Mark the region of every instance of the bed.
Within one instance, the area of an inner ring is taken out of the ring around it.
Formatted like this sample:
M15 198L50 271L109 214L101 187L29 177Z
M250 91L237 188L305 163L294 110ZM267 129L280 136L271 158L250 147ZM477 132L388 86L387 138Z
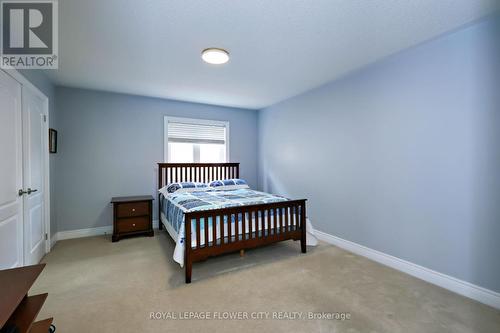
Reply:
M299 240L302 253L306 253L306 199L292 200L279 196L257 191L247 188L236 186L230 189L207 188L196 192L158 193L158 215L160 219L159 230L165 228L176 243L174 258L185 270L185 283L191 283L192 264L210 257L257 247L288 240ZM215 180L239 178L239 163L158 163L158 190L162 189L168 184L179 182L197 182L208 183Z

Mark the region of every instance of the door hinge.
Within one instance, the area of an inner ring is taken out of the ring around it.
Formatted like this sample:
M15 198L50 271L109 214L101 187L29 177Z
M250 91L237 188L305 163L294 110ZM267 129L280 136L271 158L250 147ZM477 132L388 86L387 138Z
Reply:
M48 235L49 234L45 233L45 240L48 240Z
M45 115L43 115L43 121L46 122L47 120L47 116Z

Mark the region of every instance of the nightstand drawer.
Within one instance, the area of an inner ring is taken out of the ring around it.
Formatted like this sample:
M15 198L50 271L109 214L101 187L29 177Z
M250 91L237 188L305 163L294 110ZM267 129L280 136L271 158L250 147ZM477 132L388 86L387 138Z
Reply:
M149 222L150 222L149 217L135 217L137 218L133 218L119 219L116 221L117 227L119 233L125 233L132 232L149 230L150 229Z
M131 203L121 203L117 205L117 216L118 218L123 217L132 217L137 216L148 215L149 213L149 202L133 202Z

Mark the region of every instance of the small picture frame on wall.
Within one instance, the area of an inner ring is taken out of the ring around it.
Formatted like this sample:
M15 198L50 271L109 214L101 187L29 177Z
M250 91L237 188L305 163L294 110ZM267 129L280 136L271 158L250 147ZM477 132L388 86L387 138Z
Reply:
M57 153L57 131L51 128L49 128L49 153Z

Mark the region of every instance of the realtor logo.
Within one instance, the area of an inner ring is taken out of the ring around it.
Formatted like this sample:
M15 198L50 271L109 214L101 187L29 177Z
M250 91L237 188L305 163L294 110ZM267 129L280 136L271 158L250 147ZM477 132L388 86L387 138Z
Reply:
M42 69L54 69L58 67L58 58L57 53L58 49L57 18L57 1L53 0L11 1L1 1L1 16L2 20L1 45L1 68Z

